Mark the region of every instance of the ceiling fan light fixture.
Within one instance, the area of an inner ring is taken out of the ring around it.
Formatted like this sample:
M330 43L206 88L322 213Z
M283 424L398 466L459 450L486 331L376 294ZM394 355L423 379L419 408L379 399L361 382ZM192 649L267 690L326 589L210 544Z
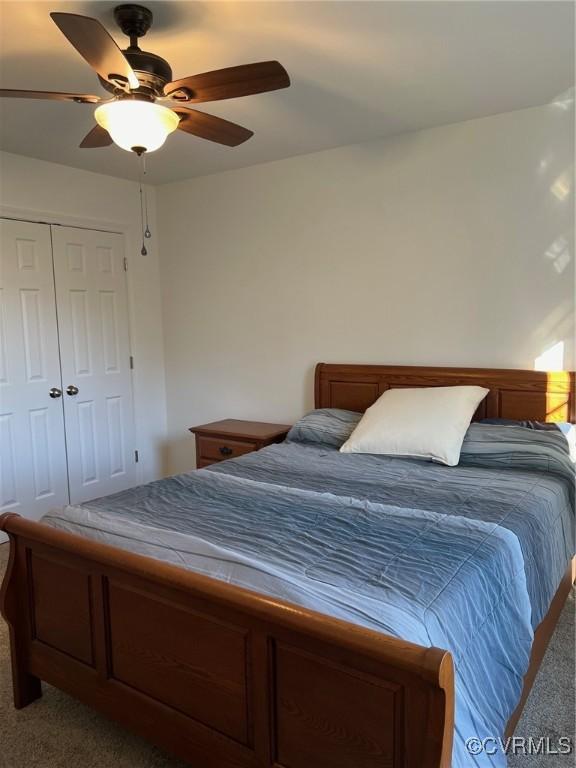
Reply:
M278 61L273 60L228 67L173 80L171 65L160 56L139 47L138 40L148 32L153 20L152 10L133 3L116 6L114 13L115 20L130 40L130 45L123 51L98 19L74 13L54 12L49 15L62 34L98 76L101 85L114 96L113 100L104 102L99 95L0 88L0 98L25 98L98 104L95 114L96 123L78 146L83 149L107 147L113 144L139 155L159 149L169 134L175 130L228 147L236 147L249 139L254 132L222 118L180 105L170 109L156 103L156 99L170 98L185 104L225 100L278 90L290 86L290 76Z
M161 147L169 134L176 130L180 121L179 116L170 109L152 102L132 99L127 99L107 103L100 106L95 110L95 118L98 124L108 132L115 144L129 152L137 148L141 151L151 152Z

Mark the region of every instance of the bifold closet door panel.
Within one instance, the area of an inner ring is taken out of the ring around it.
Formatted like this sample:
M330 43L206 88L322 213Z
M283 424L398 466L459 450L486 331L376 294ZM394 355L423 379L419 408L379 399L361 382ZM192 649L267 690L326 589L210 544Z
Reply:
M81 229L55 226L52 233L66 432L70 494L71 504L78 503L125 489L136 484L133 400L131 382L127 291L122 235Z
M48 225L1 219L0 224L0 512L13 511L35 520L51 508L68 503L68 487L64 429L62 387L59 355L50 229Z

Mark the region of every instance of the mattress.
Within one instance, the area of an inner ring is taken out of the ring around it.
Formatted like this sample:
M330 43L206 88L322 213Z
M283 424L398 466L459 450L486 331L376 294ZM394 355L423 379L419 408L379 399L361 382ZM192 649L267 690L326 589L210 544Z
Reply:
M506 765L504 753L472 755L466 749L467 738L499 737L518 701L529 660L534 630L547 611L573 551L573 474L545 461L520 461L515 447L503 451L501 435L492 433L497 448L489 449L484 430L480 444L470 440L459 467L447 467L416 460L345 454L323 444L284 443L191 473L165 479L75 507L52 511L42 520L49 525L156 558L423 645L448 649L454 657L456 696L454 768Z

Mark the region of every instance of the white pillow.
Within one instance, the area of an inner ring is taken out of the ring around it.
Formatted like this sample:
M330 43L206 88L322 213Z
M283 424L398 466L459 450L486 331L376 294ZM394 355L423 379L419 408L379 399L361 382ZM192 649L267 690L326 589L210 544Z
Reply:
M367 410L348 440L339 448L342 453L362 453L427 458L451 466L458 465L463 440L477 407L490 390L477 386L442 387L389 389Z

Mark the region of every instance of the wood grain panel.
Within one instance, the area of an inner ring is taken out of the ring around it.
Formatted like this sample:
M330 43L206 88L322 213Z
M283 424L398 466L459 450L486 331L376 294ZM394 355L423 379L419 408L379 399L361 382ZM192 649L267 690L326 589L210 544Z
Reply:
M394 753L400 753L399 735L402 719L400 686L395 685L289 646L277 644L275 655L276 764L288 768L383 768L395 766Z
M379 388L378 382L359 382L331 381L329 385L329 394L330 402L337 402L338 406L331 406L353 411L364 412L381 395L384 390Z
M247 633L241 629L164 602L159 598L150 597L111 583L109 587L109 600L112 677L163 702L189 716L244 744L249 743L247 701Z
M32 611L32 634L34 639L50 646L90 666L94 665L92 637L91 594L91 583L89 575L78 570L70 568L62 564L31 553L28 559L29 576L31 580L34 597Z
M220 460L237 457L256 450L256 444L252 442L240 441L225 438L198 436L197 442L200 459Z
M316 368L315 379L315 408L341 408L364 412L387 388L476 385L488 388L490 392L475 414L474 419L497 417L522 420L527 419L542 421L576 421L575 373L567 371L549 372L510 369L444 368L319 363Z
M524 420L522 419L542 420L542 412L544 407L546 421L569 421L569 398L568 393L557 393L553 392L545 393L520 392L502 389L499 394L499 413L506 414L506 418Z

